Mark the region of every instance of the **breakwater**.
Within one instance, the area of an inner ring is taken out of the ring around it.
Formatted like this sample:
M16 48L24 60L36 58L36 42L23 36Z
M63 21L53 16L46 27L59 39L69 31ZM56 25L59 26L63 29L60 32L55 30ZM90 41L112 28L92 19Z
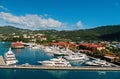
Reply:
M91 66L93 67L89 66L78 66L64 67L57 66L53 67L54 66L50 67L52 66L46 66L32 65L3 65L5 66L0 66L0 69L29 69L42 70L85 70L98 71L120 71L120 67L95 67Z

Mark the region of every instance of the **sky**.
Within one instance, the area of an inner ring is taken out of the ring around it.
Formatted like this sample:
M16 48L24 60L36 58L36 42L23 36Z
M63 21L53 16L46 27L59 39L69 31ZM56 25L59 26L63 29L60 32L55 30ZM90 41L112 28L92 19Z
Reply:
M70 30L87 29L92 28L100 26L112 25L116 25L120 24L120 0L0 0L0 26L9 25L10 25L21 28L37 30L47 29L66 30Z

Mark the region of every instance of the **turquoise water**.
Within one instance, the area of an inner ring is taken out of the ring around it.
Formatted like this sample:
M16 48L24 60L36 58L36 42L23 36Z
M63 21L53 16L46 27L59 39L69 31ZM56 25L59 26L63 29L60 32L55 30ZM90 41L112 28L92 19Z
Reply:
M108 71L110 72L102 71L63 71L59 70L59 71L57 70L53 70L55 71L51 70L47 71L49 70L12 70L6 69L8 70L4 69L1 69L0 72L0 79L120 79L120 72L114 71L115 72L111 71L113 72Z
M120 79L120 72L116 71L74 71L58 70L35 70L19 69L17 70L13 69L0 69L0 79ZM17 60L18 58L19 63L16 64L20 64L29 63L31 64L38 65L37 61L42 60L44 60L52 58L52 56L48 55L42 51L38 49L32 49L26 48L24 49L13 49L11 50L15 53ZM5 52L7 52L10 45L10 43L4 43L0 42L0 55L4 55Z

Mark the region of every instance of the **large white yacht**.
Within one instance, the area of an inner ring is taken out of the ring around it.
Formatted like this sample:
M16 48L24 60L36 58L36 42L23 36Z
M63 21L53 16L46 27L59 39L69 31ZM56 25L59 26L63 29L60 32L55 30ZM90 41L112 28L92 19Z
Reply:
M111 66L111 64L105 61L98 59L97 60L89 61L85 63L86 65L95 66Z
M44 66L71 66L71 64L66 60L61 57L59 58L55 58L48 60L42 61L38 61L38 63L42 64Z
M9 48L9 51L4 54L5 61L7 65L9 65L17 63L18 61L15 56L15 55L11 50L11 48Z
M72 54L68 54L68 56L64 56L64 58L68 60L73 60L71 61L76 60L88 60L88 58L85 54L77 53L70 53Z

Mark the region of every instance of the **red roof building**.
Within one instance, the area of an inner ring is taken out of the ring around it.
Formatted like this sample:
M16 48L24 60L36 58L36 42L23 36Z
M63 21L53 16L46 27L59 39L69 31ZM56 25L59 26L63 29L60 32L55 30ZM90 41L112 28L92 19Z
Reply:
M55 43L51 43L51 45L61 46L66 47L75 47L79 46L75 43L62 42L53 42Z
M80 50L81 52L86 53L92 53L92 51L90 50Z
M11 48L24 48L24 46L22 42L20 42L16 41L18 42L14 42L11 44Z
M79 45L87 48L94 48L98 50L101 50L106 48L98 44L94 44L84 43L85 44L81 44Z
M117 56L113 54L107 54L103 57L113 60L117 57Z

